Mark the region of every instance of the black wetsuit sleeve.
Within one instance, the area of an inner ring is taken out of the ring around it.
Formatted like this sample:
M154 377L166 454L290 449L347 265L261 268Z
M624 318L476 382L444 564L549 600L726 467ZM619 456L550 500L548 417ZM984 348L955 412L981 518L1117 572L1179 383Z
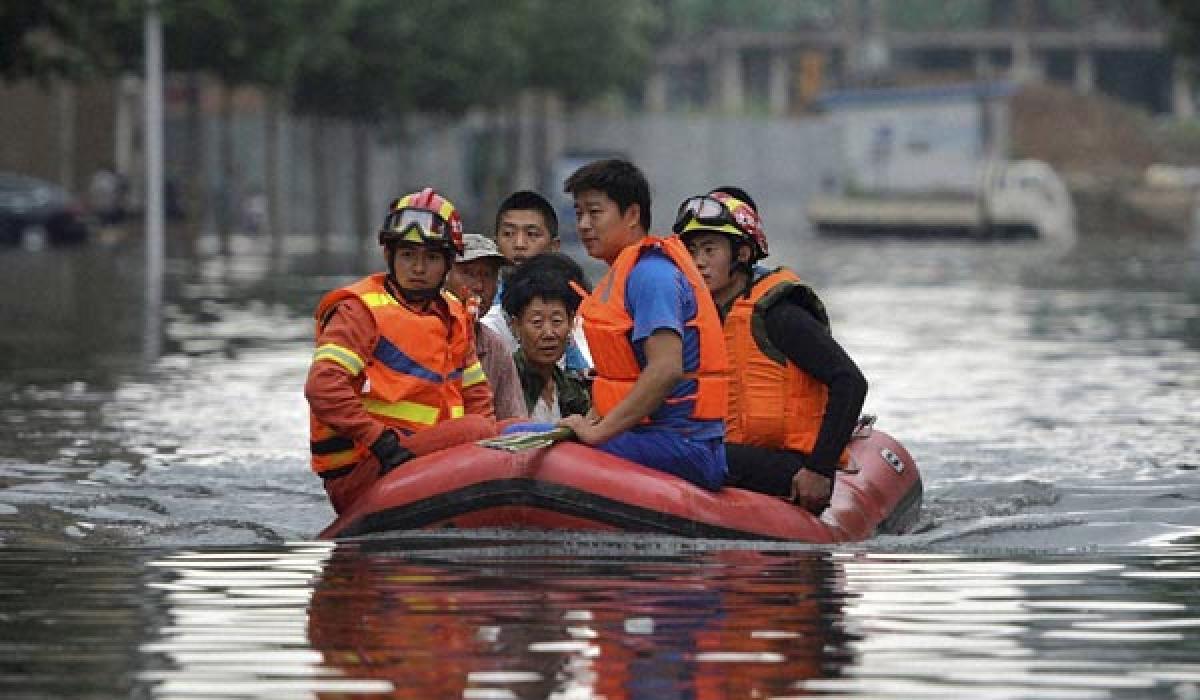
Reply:
M782 301L773 305L765 314L767 338L798 367L829 387L827 406L820 430L807 466L815 471L831 475L842 450L849 440L861 411L867 391L867 381L858 367L822 324L809 312L797 304Z

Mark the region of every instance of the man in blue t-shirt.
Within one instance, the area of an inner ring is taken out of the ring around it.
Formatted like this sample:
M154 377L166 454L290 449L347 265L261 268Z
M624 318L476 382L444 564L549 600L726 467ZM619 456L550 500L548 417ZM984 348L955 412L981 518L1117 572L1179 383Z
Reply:
M564 189L574 196L578 232L588 254L609 264L610 269L580 310L596 370L591 415L565 417L560 424L572 428L579 440L612 454L676 475L712 490L720 488L726 472L723 413L726 405L723 333L713 303L688 253L676 239L647 238L651 206L648 183L639 169L625 160L601 160L583 166L567 179Z

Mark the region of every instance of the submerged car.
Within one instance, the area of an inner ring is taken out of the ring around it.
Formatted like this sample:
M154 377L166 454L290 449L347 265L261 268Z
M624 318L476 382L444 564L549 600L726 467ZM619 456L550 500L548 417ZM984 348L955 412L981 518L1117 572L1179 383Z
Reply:
M19 246L35 248L45 245L67 245L83 243L88 237L88 226L83 218L81 208L66 190L50 182L19 174L0 172L0 246Z

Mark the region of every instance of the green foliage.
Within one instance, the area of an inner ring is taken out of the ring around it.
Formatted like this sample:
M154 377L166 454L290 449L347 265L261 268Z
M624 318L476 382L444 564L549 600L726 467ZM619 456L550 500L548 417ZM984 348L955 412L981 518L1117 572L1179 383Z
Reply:
M502 3L480 3L473 0L428 0L427 16L433 18L433 22L422 21L411 39L418 48L416 52L405 52L403 61L395 67L403 73L402 93L410 96L406 106L429 112L457 113L476 105L493 105L503 102L519 84L533 47L515 39L528 31L524 2Z
M988 0L958 0L948 3L943 0L893 0L886 5L887 23L889 27L904 30L957 29L981 28L987 25L989 4Z
M1178 52L1194 57L1200 56L1200 4L1192 0L1159 0L1169 19L1169 26L1172 44Z
M509 0L502 2L462 0L160 0L167 70L207 72L230 86L252 84L285 90L297 111L333 117L376 120L413 111L454 114L472 107L505 104L524 88L548 89L576 101L639 85L653 52L651 37L659 25L657 7L642 0ZM0 6L0 78L79 76L140 70L144 0L5 0Z
M551 90L570 100L579 100L598 95L612 89L629 89L642 82L654 48L650 40L663 18L654 6L640 0L597 0L566 3L549 0L528 0L526 10L527 20L524 24L524 39L528 69L525 83L529 86Z
M639 83L651 55L650 34L655 13L639 0L580 1L569 5L551 0L512 0L501 4L474 0L411 0L403 4L387 0L312 0L305 13L310 29L299 34L293 94L295 107L303 112L374 119L415 111L454 114L475 106L493 106L509 102L521 89L533 87L555 91L569 99L582 99Z
M169 70L208 72L231 86L243 84L277 85L283 82L286 71L285 59L289 42L288 31L295 21L295 3L272 0L163 0L162 5L166 59Z
M725 29L742 29L764 31L782 31L809 28L824 28L834 23L843 0L742 0L736 3L725 0L666 0L664 10L667 33L676 36L693 36Z
M1200 118L1164 120L1154 124L1149 131L1158 153L1161 162L1185 165L1193 165L1200 162Z
M400 4L389 0L305 0L304 30L296 33L290 81L294 106L300 112L330 116L378 120L391 114L415 111L453 113L474 105L495 102L518 74L523 54L520 43L511 42L511 13L500 12L498 4L471 2L467 0L425 0Z
M79 79L121 68L123 54L135 40L140 43L140 0L108 0L104 2L91 2L87 0L4 0L0 5L0 77L6 80L33 79L44 81L57 77Z

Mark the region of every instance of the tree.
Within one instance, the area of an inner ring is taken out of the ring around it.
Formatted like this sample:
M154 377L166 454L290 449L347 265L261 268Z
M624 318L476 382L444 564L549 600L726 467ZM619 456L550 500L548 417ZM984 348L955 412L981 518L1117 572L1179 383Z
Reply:
M1160 0L1160 4L1165 11L1169 20L1169 30L1172 44L1176 50L1182 54L1192 57L1200 56L1200 4L1190 0Z
M307 0L305 18L312 30L304 33L297 44L291 94L294 109L314 119L314 212L323 249L329 248L328 187L323 177L322 125L331 118L354 122L354 219L351 226L357 234L365 233L370 160L368 128L383 123L403 126L408 116L416 113L456 115L474 106L495 103L512 91L520 77L525 48L512 37L519 35L522 16L503 3L480 3L469 0L426 0L401 4L386 0Z
M116 70L132 41L140 41L137 20L140 8L139 0L112 0L108 2L89 2L85 0L5 0L0 6L0 78L9 81L31 78L44 83L55 78L77 79Z
M230 237L240 179L234 156L232 95L238 87L252 85L263 88L268 98L284 87L287 75L286 64L293 38L292 28L300 24L295 18L295 3L269 0L166 0L163 5L168 66L171 70L210 75L221 82L220 124L218 142L220 182L216 221L221 254L230 252ZM200 124L197 80L192 79L189 91L189 167L187 172L189 199L195 202L205 198L204 172L202 166L203 138ZM269 108L267 112L267 164L268 226L274 226L274 166L275 162L273 129L277 121L277 110ZM272 245L277 248L281 243L272 230ZM194 240L196 222L193 218L192 234Z
M638 0L616 0L568 4L549 0L530 0L525 25L527 34L527 86L549 90L572 102L576 102L602 95L609 91L627 89L641 84L653 53L651 38L660 18L654 6Z
M232 193L234 180L229 94L240 85L256 85L270 95L285 94L293 110L315 120L314 160L323 159L321 131L329 119L347 120L355 124L355 231L366 229L360 218L369 178L367 129L379 123L402 127L412 114L455 116L473 108L510 109L524 90L537 89L577 101L638 85L650 56L654 8L636 0L572 3L569 8L550 0L510 0L504 3L483 3L473 0L300 0L158 0L164 24L167 69L171 72L213 76L224 88L219 148L223 188ZM0 75L21 77L95 73L140 72L142 0L9 0L0 7ZM195 194L203 175L198 90L193 90L186 190ZM319 177L314 198L319 233L329 233L327 189ZM267 191L273 206L275 155L267 153ZM219 217L222 248L228 250L228 213ZM268 149L274 146L275 108L268 108ZM317 174L330 171L318 163Z

